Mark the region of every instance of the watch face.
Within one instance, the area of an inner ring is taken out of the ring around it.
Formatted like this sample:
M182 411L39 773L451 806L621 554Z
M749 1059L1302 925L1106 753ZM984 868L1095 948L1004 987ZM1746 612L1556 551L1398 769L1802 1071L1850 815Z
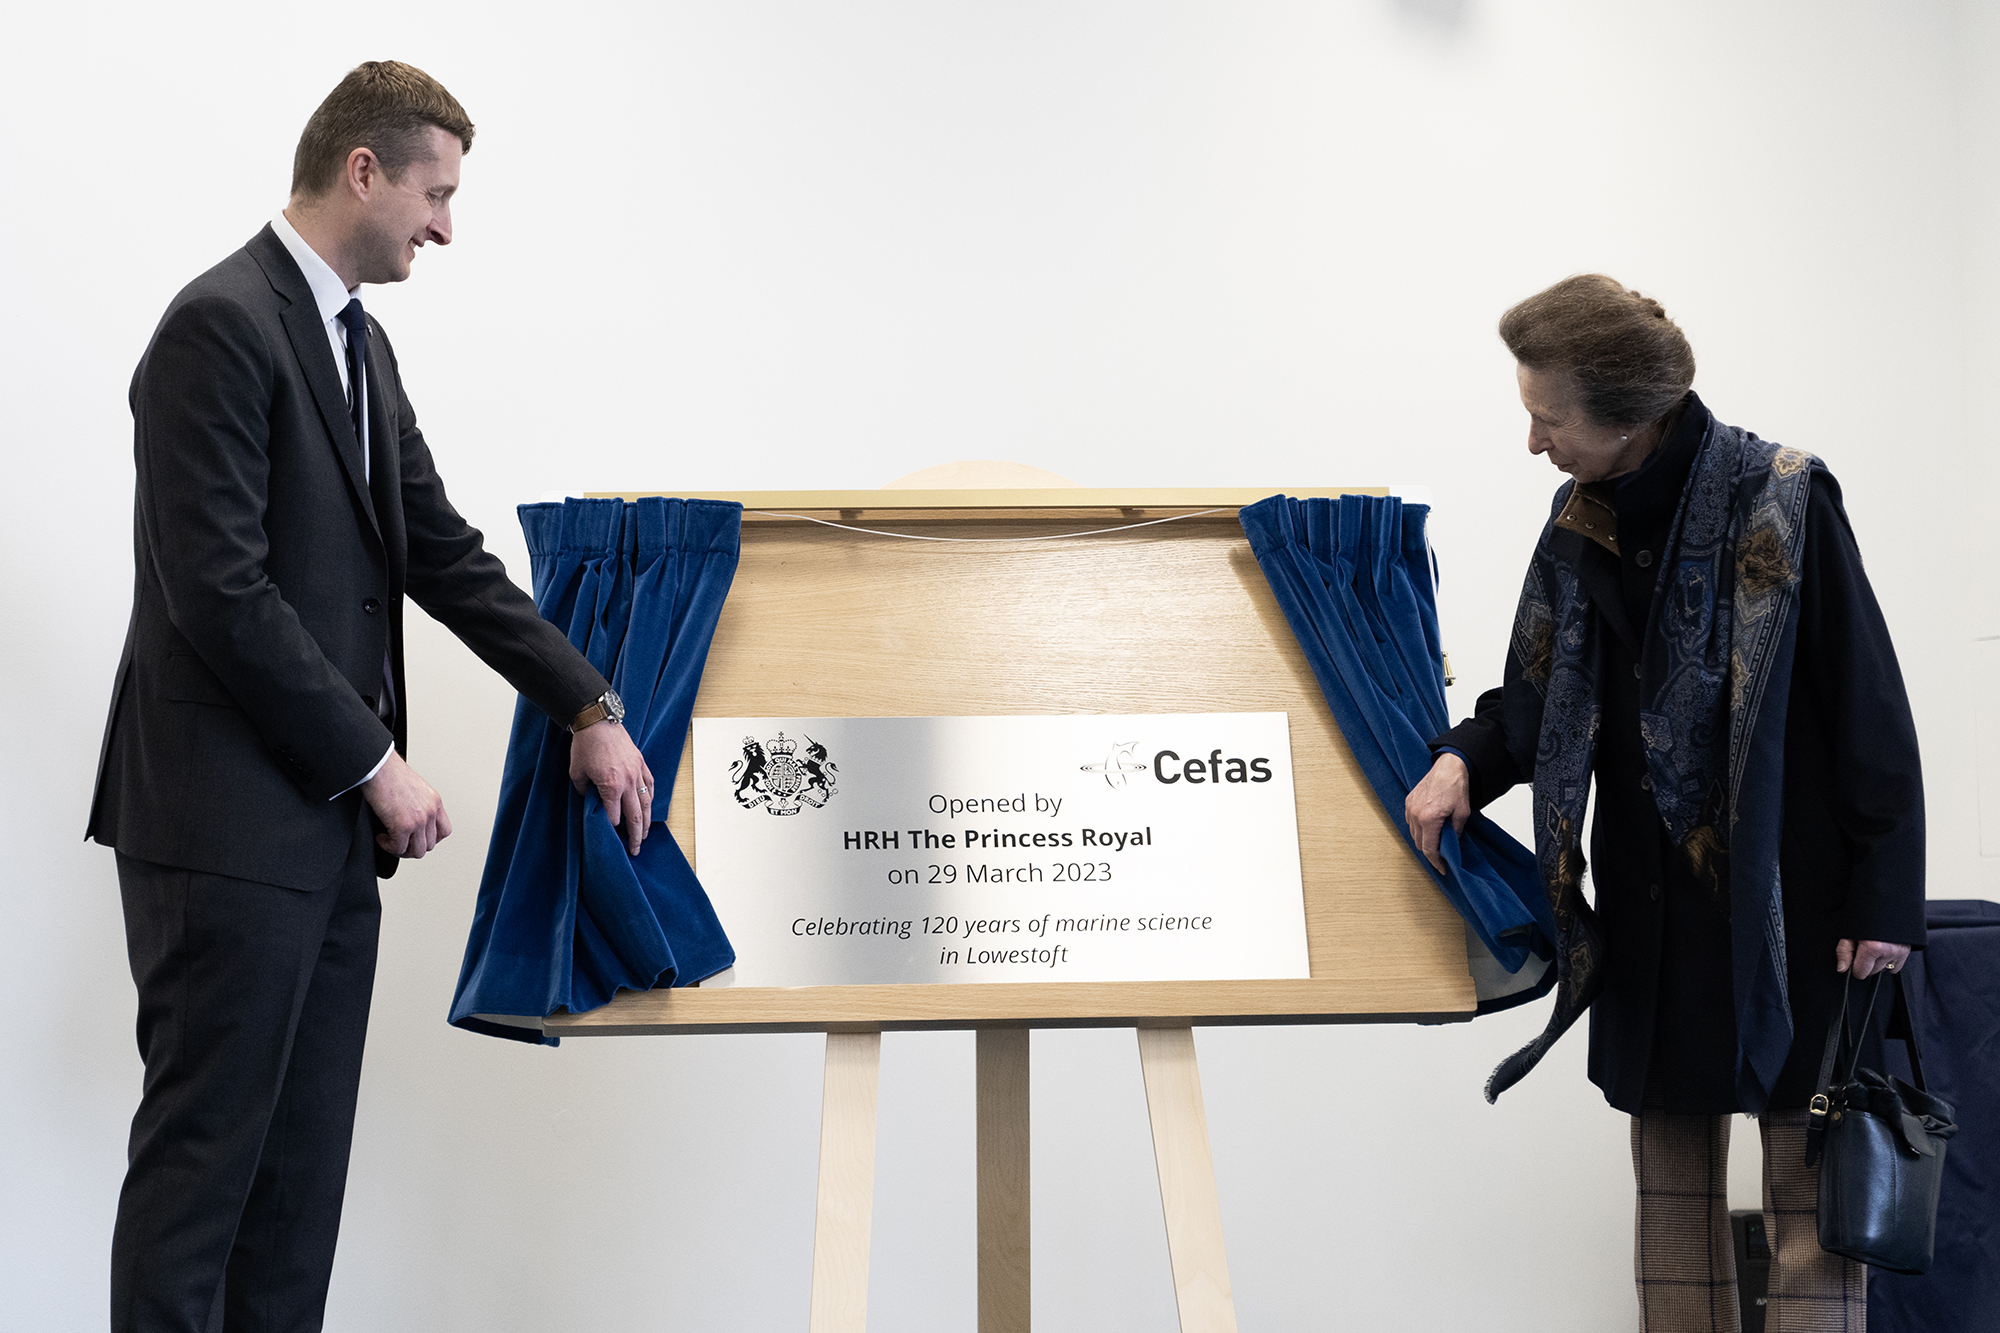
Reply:
M615 691L607 690L601 700L606 706L609 718L614 721L622 720L626 711L621 698Z

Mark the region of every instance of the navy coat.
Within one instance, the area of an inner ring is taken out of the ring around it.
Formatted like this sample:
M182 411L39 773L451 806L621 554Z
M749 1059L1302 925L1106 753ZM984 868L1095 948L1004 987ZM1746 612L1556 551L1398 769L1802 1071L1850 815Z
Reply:
M1589 1075L1617 1109L1721 1114L1737 1111L1737 1048L1728 911L1669 838L1652 797L1639 729L1641 637L1650 624L1656 555L1664 546L1711 415L1691 393L1664 441L1642 468L1604 488L1617 513L1617 553L1575 530L1556 533L1556 557L1576 570L1598 611L1605 654L1603 721L1596 754L1590 878L1605 940L1605 988L1591 1010ZM1834 947L1843 938L1923 945L1925 824L1915 727L1889 635L1864 571L1836 482L1816 471L1806 513L1797 643L1785 740L1784 819L1780 859L1794 1043L1769 1101L1772 1110L1802 1108L1812 1094L1822 1042L1841 994ZM1511 650L1502 686L1481 696L1473 717L1431 742L1466 756L1476 808L1529 779L1540 717L1539 699ZM1527 732L1509 746L1509 727Z

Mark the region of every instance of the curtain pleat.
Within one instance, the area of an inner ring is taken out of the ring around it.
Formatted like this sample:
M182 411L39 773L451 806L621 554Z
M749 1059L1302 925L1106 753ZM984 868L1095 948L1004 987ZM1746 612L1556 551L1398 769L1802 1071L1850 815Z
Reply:
M607 1002L619 991L692 984L733 964L734 952L685 855L657 820L637 858L630 856L595 792L577 793L569 782L569 737L562 727L524 699L517 703L493 832L450 1022L489 1035L555 1044L534 1022L558 1010L584 1012ZM628 709L623 723L654 775L653 810L662 817L668 808L706 656L738 560L741 508L737 504L649 497L635 502L578 499L520 507L538 608L613 685Z
M1274 496L1242 509L1240 518L1249 543L1322 689L1333 716L1381 804L1424 869L1506 973L1550 957L1554 921L1531 851L1477 812L1461 834L1445 828L1440 851L1450 870L1442 876L1415 850L1404 815L1404 798L1432 767L1428 739L1449 729L1431 555L1424 531L1428 508L1391 497L1344 495L1335 499ZM1510 996L1510 1003L1530 999L1543 988Z

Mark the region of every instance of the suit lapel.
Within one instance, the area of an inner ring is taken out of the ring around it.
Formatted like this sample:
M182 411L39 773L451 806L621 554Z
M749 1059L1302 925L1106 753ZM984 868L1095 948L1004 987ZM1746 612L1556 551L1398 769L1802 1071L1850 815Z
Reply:
M363 513L379 539L382 532L369 486L360 443L355 434L330 343L308 284L268 223L248 247L275 290L290 303L279 313L333 446Z
M380 328L370 316L367 375L368 428L373 455L370 486L376 520L388 556L392 588L402 588L406 574L407 545L402 512L399 432L388 411L392 383L386 355L382 352Z
M1640 638L1626 616L1619 558L1595 543L1583 542L1577 566L1578 575L1600 615L1616 637L1623 643L1636 661L1643 653Z
M1560 527L1551 533L1550 550L1552 557L1574 570L1589 602L1609 629L1637 659L1641 652L1641 643L1626 617L1622 596L1618 558L1596 543L1585 539L1578 531Z

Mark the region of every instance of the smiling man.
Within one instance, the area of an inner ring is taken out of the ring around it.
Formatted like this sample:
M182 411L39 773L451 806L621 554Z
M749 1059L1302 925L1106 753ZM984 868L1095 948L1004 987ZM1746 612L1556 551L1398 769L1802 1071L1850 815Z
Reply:
M593 784L634 855L650 824L652 781L607 682L534 607L447 499L385 334L355 293L362 284L404 281L418 249L452 241L451 205L474 128L460 104L428 74L398 62L367 62L348 74L312 116L298 145L290 202L251 242L180 291L158 326L132 380L136 471L134 608L112 698L88 836L115 848L145 1075L112 1242L111 1327L123 1333L209 1330L307 1330L320 1328L340 1215L375 961L380 907L377 878L433 849L452 829L440 795L404 760L409 702L402 662L405 597L443 623L536 705L570 728L572 781Z

